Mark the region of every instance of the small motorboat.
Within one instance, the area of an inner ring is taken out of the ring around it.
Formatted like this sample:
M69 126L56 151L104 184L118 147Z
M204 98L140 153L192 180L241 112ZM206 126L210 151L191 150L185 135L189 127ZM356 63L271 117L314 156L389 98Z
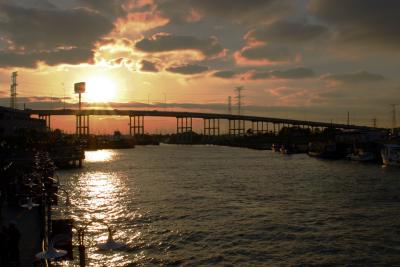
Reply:
M274 144L276 143L272 144L271 149L273 152L280 152L280 150L281 146L278 144Z
M280 152L283 154L293 154L298 153L298 151L296 147L297 146L286 144L288 145L282 145L280 149Z
M349 160L356 161L364 162L375 161L376 159L376 157L374 153L372 152L366 151L362 149L356 149L355 151L347 156Z
M396 144L384 144L381 150L381 153L383 164L387 166L400 166L400 145Z

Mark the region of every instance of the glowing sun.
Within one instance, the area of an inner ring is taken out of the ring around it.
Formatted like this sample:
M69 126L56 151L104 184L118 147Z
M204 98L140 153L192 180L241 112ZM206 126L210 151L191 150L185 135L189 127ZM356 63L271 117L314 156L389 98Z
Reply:
M85 97L88 102L105 102L110 101L114 99L116 95L116 88L115 84L112 80L105 76L91 76L86 82L86 90Z

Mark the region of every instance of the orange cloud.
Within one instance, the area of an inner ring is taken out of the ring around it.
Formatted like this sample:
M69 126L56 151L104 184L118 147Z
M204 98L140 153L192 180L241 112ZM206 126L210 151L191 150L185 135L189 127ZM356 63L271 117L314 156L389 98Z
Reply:
M234 53L234 57L235 61L238 65L242 65L263 66L268 65L287 64L293 62L297 63L301 61L301 55L298 53L294 53L286 47L273 46L264 44L263 43L255 42L242 48L241 50Z
M141 12L129 13L126 17L122 18L118 18L115 23L115 29L112 35L123 37L127 37L134 40L138 40L142 38L142 33L152 29L166 25L170 21L167 19L162 17L159 13L155 13L151 11L147 11L145 12Z

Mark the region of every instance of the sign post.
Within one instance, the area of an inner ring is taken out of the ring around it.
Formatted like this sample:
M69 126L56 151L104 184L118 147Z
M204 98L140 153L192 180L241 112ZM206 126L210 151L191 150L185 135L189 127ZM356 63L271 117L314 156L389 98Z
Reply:
M77 93L78 93L79 97L79 112L81 109L81 94L85 92L85 82L78 82L80 83L75 83L74 86L74 92Z
M74 83L74 92L78 94L79 96L79 111L77 115L76 116L76 133L78 136L85 135L89 135L89 116L83 115L81 113L81 107L82 109L81 100L81 94L85 92L85 82Z

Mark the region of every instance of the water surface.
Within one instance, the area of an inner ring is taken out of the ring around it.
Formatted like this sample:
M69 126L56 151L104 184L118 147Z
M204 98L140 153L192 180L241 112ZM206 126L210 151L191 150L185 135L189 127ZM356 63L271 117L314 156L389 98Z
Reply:
M78 225L89 223L86 238L88 265L95 266L196 266L200 265L235 266L400 266L400 169L342 161L323 161L303 155L286 156L268 151L212 146L182 146L163 145L143 147L139 146L131 150L103 150L87 153L83 169L59 172L60 182L70 195L73 206L59 208L67 216L72 216ZM95 246L107 239L107 224L116 229L114 240L127 244L125 248L119 251L101 252Z

